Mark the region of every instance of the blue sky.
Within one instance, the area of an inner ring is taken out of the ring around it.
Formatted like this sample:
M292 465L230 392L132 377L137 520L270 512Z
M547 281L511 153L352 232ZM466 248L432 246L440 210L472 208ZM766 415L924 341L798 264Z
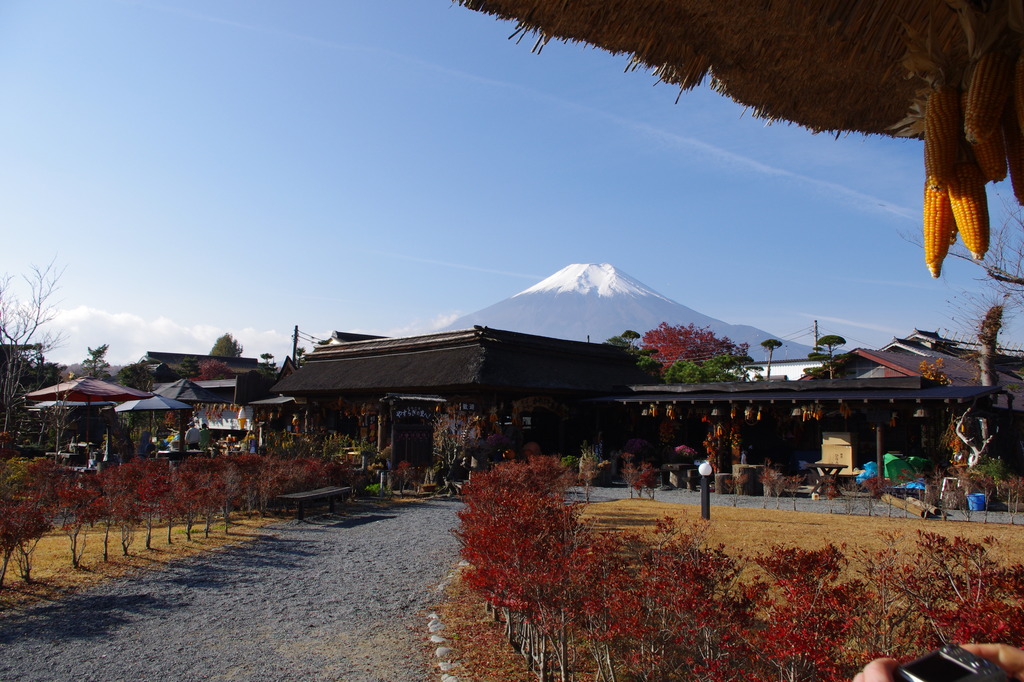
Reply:
M319 337L334 329L391 335L424 332L513 295L572 262L609 262L673 300L730 323L751 325L809 344L811 324L847 338L850 346L877 346L914 328L969 332L972 317L962 309L963 292L978 289L976 267L949 259L942 279L930 278L919 247L907 240L920 230L922 143L878 137L814 135L796 125L766 124L706 87L682 95L645 72L625 72L627 59L582 46L551 43L534 55L532 39L508 40L515 27L441 0L247 0L227 1L7 0L0 8L0 212L5 226L0 272L15 276L51 261L62 269L59 324L68 338L49 358L68 363L83 360L89 348L108 342L112 362L133 362L147 350L206 353L220 334L231 331L249 356L289 354L291 329ZM1005 186L990 192L994 222L1001 222ZM1024 341L1013 323L1003 341Z

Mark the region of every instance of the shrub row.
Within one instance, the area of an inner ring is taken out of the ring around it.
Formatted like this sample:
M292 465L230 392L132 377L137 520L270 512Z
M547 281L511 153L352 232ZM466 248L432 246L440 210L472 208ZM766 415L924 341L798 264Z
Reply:
M172 469L165 460L136 460L92 474L83 474L45 459L0 461L0 589L12 557L23 580L31 581L32 553L41 536L56 528L67 536L71 566L79 568L84 547L84 528L98 525L103 531L103 558L108 561L111 533L117 534L123 555L127 556L138 529L145 529L145 549L150 549L155 526L167 526L167 543L172 542L171 527L182 522L189 542L198 522L204 522L203 532L208 536L215 517L222 517L226 532L230 532L230 514L236 510L265 514L271 501L279 494L328 485L353 485L360 473L348 465L314 458L289 459L251 455L238 455L212 459L191 457Z
M830 543L813 550L777 545L751 558L734 557L708 542L708 524L662 521L651 533L596 533L580 520L580 506L564 503L566 479L557 462L534 458L527 463L507 463L475 476L467 487L458 532L464 557L471 565L465 577L504 621L507 635L541 679L569 680L578 674L605 682L629 680L760 680L817 681L847 680L870 659L884 655L905 659L949 641L1024 641L1024 565L1001 565L991 554L994 539L972 540L922 533L910 550L896 537L887 537L882 550L854 555Z

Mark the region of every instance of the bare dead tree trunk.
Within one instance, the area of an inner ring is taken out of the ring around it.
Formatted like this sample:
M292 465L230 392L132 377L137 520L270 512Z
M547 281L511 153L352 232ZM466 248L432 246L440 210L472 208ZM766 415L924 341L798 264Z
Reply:
M994 366L994 362L998 341L998 335L1002 326L1004 309L1002 305L997 304L991 306L986 313L979 327L978 335L979 343L978 361L980 376L980 381L983 386L993 386L998 385L998 377Z

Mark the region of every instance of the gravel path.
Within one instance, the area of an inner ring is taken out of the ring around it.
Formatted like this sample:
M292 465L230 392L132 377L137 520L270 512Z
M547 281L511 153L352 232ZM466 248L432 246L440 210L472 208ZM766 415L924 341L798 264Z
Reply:
M861 497L813 500L807 495L798 495L795 499L787 495L780 498L726 494L720 495L713 492L710 496L711 515L714 519L714 507L764 508L774 510L778 502L778 509L808 512L828 514L846 514L903 517L906 512L865 496ZM973 511L969 513L961 510L947 511L947 520L978 522L1024 524L1024 513L1018 513L1012 516L1006 511L988 511ZM677 488L656 489L654 499L657 501L700 506L700 492ZM616 486L591 488L590 502L598 502L629 498L629 489L620 484ZM584 492L580 487L571 491L570 499L584 501Z
M342 516L329 515L271 525L260 540L175 562L160 570L145 571L0 620L0 680L104 680L332 680L348 682L416 682L440 679L437 670L428 670L422 648L428 634L426 610L437 598L435 589L457 562L458 544L451 532L461 503L454 500L436 499L388 506L356 504Z

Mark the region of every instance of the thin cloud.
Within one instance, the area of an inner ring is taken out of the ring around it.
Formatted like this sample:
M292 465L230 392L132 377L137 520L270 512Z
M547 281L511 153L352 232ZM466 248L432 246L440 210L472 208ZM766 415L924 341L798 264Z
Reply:
M483 76L429 62L407 54L362 46L355 46L271 27L248 24L156 3L146 3L144 7L205 22L284 38L336 50L358 51L387 56L414 66L462 80L515 91L529 96L613 122L619 127L642 134L652 139L666 142L692 150L722 166L733 166L755 174L791 181L807 186L867 213L885 213L907 220L919 220L919 209L902 206L852 189L844 185L804 175L764 163L694 138L671 133L645 123L640 123L522 85ZM503 272L426 260L421 262L498 274L529 278L534 276Z
M791 181L812 187L824 194L835 197L844 203L867 212L882 212L894 215L902 219L918 220L920 211L862 193L840 184L811 177L767 164L691 137L683 136L665 131L646 124L639 124L619 120L624 125L628 125L639 131L670 143L690 149L718 162L721 166L736 166L753 173Z
M401 337L428 333L444 329L461 316L459 312L440 314L427 321L415 320L409 324L381 332L381 335L392 337Z
M884 325L869 322L865 322L843 318L823 316L804 313L796 313L799 315L808 319L812 319L842 325L878 332L882 332L895 335L905 331Z

